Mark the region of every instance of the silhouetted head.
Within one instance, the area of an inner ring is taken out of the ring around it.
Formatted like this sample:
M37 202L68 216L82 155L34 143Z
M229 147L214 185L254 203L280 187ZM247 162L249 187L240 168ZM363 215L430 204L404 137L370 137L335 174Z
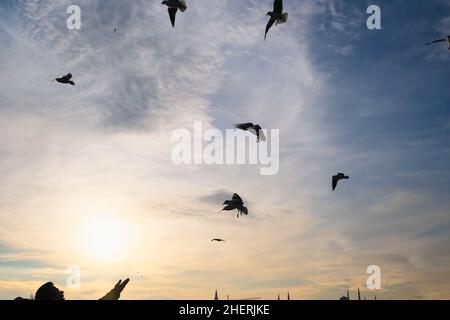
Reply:
M64 296L64 292L55 287L53 283L51 282L47 282L38 289L35 295L35 300L65 300Z
M268 12L267 12L266 16L271 16L272 11L271 13L270 11Z

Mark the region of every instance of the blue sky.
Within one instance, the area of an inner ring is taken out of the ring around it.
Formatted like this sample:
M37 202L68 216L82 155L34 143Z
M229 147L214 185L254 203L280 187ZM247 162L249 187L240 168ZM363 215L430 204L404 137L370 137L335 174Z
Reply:
M64 288L67 266L80 265L84 281L80 290L65 290L67 298L99 298L117 279L130 276L132 280L123 298L209 298L216 289L233 297L261 296L269 299L289 290L295 299L332 299L360 287L367 297L413 299L418 298L437 299L450 298L450 198L450 169L449 52L445 43L427 47L423 43L447 36L450 31L450 1L366 1L284 0L289 22L272 28L265 43L262 38L271 1L188 1L188 11L177 16L177 27L172 30L166 10L158 1L78 1L82 11L82 30L70 31L65 28L66 10L71 1L1 1L0 18L0 175L0 298L30 295L40 283L52 280ZM194 120L224 130L237 122L255 121L268 128L280 128L280 174L268 177L258 176L258 168L230 166L175 166L170 162L171 132L178 128L191 128ZM210 200L235 191L243 196L252 213L245 219L217 215L220 205ZM100 248L91 243L93 233L121 243L115 255L98 259ZM382 290L373 293L365 288L366 268L373 263L382 269ZM382 31L366 29L366 8L375 3L382 9ZM342 170L352 177L331 194L330 176ZM69 71L73 73L77 87L57 86L50 80ZM227 246L210 246L210 237L228 238ZM112 221L113 237L102 229Z

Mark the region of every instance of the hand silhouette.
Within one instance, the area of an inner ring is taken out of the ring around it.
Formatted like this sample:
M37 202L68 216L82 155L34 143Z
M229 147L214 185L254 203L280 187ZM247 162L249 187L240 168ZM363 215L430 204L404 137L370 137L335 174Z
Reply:
M118 282L111 291L110 291L103 297L99 299L101 300L118 300L120 297L121 292L122 292L129 281L128 277L125 281L119 280Z

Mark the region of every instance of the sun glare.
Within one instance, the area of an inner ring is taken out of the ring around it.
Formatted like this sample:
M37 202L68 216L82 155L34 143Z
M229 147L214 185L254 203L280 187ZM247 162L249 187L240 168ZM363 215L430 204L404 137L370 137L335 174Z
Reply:
M127 224L115 218L101 217L103 218L96 218L89 222L86 239L89 255L96 260L114 260L122 258L126 251L130 241L130 233L127 227Z

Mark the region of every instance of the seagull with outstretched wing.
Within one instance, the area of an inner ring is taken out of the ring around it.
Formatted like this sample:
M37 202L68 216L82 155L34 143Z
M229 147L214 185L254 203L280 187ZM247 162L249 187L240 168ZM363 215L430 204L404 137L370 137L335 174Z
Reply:
M69 73L68 74L59 78L53 79L56 81L63 84L69 84L73 86L76 84L70 79L72 79L72 75L73 74Z
M182 13L183 12L187 9L187 5L185 0L166 0L161 3L162 5L166 5L168 7L168 11L172 26L175 27L176 13L177 15L177 13L179 9Z
M276 25L281 24L287 22L288 18L288 13L283 13L283 1L281 0L274 0L274 2L273 11L269 11L266 16L270 16L270 18L266 26L264 40L266 40L266 37L268 32L276 21Z
M260 125L251 123L242 123L238 124L234 124L235 128L250 132L257 136L257 142L262 141L266 141L266 137L265 136L262 128Z
M336 188L339 181L343 179L349 179L349 176L344 174L345 173L338 173L338 174L333 176L332 179L332 190L334 191Z
M238 217L243 214L248 215L248 211L247 207L244 206L244 203L241 197L236 193L234 193L231 200L225 200L223 204L225 207L219 212L224 211L231 211L236 209L238 210L237 217Z

